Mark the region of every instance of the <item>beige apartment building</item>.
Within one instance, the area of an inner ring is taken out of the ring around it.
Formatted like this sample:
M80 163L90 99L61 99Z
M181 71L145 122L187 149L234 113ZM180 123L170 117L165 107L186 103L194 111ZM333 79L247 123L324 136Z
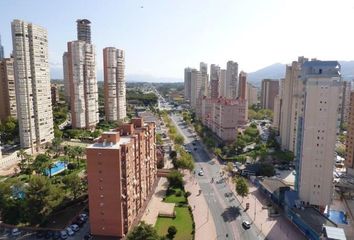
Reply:
M223 98L213 99L204 97L202 101L201 110L201 114L200 119L202 123L214 132L221 140L225 141L230 142L235 140L237 136L237 129L247 123L248 113L247 100L241 99L229 99Z
M274 100L275 96L279 94L279 80L265 79L262 81L261 94L261 107L264 109L269 109L273 111L274 111Z
M341 69L340 64L336 61L321 61L313 60L302 63L300 81L303 82L303 89L304 95L302 100L303 104L301 107L304 110L298 115L297 130L298 132L297 145L295 152L297 159L298 169L296 177L296 188L299 192L299 196L303 203L318 206L322 208L331 203L333 190L333 177L334 157L336 140L340 122L340 111L342 92Z
M346 148L345 165L347 169L347 173L351 175L354 175L354 92L353 90L350 94L349 115L348 113L347 124L347 131L346 144Z
M190 106L194 109L196 108L198 96L199 98L202 94L202 87L203 83L202 80L203 80L201 72L195 69L192 69L191 74L191 91Z
M280 127L281 117L281 110L282 100L280 96L281 95L276 95L274 99L274 104L273 119L272 126L275 130L279 131Z
M301 65L309 59L303 57L299 57L297 61L293 61L291 65L286 65L286 71L285 78L283 82L281 97L282 102L280 111L281 119L279 126L280 137L281 147L283 150L287 150L295 152L296 146L298 116L303 113L302 100L304 96L303 85L303 81L300 80L299 77L301 69Z
M109 132L103 133L99 141L86 148L87 160L88 186L90 217L90 228L93 235L117 237L123 237L130 229L137 215L142 212L144 204L148 199L149 194L153 193L153 189L157 176L157 170L155 136L155 123L144 123L143 119L138 118L129 123L125 124L114 132Z
M220 87L220 96L218 97L222 97L226 98L226 97L228 94L228 88L231 87L227 85L228 83L226 81L226 71L225 69L221 69L220 72L219 89Z
M247 83L247 95L248 105L251 106L255 104L258 104L258 88L257 88L251 84L249 83Z
M220 68L218 65L212 64L211 63L210 70L210 89L211 89L210 93L210 97L213 99L217 99L220 95Z
M117 49L112 47L108 47L103 50L104 66L104 85L105 113L106 121L112 121L123 120L126 116L126 94L125 71L125 55L123 50Z
M68 53L66 52L65 51L62 58L63 62L63 69L64 87L65 91L64 92L65 100L70 106L70 85L69 72L69 68Z
M76 41L68 42L67 60L68 62L68 75L70 91L70 101L72 124L72 128L94 129L99 120L98 99L98 91L96 75L96 59L95 49L93 45L80 40Z
M351 92L351 88L352 86L351 81L343 81L343 94L342 101L341 118L341 124L345 124L348 122L349 114Z
M230 61L227 62L226 73L226 87L225 96L223 97L235 99L238 97L238 88L239 84L238 83L238 63L230 60Z
M54 138L50 83L50 78L48 58L48 39L46 29L36 25L19 20L13 20L12 25L13 54L14 60L15 83L17 107L17 116L19 123L19 130L21 146L24 148L37 148L42 144L49 142Z
M14 70L14 62L13 58L5 58L1 60L0 61L0 116L0 121L5 121L8 117L12 116L11 117L17 118L16 95L15 87Z
M247 100L247 74L245 72L241 71L239 75L239 81L238 94L238 98L245 100Z
M185 101L190 101L191 99L191 73L193 69L192 69L188 67L184 69L184 97Z

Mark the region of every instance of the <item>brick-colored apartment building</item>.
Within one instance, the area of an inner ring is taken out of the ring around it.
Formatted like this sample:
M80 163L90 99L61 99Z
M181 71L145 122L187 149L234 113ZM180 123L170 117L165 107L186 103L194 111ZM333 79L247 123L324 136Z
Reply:
M157 175L155 132L155 123L144 123L143 118L135 118L129 123L124 124L114 132L105 132L97 142L86 148L90 218L90 226L92 235L122 237L126 234L131 227L136 216L142 211L144 204L153 188Z

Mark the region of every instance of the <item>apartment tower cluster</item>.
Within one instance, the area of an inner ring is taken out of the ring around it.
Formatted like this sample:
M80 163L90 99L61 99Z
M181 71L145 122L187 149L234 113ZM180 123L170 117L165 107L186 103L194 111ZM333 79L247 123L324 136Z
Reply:
M156 151L155 140L155 123L144 123L142 118L137 118L128 123L124 124L114 132L107 132L102 134L100 140L87 148L87 163L88 183L91 233L95 235L122 237L126 234L132 225L135 218L143 209L144 204L152 191L157 175Z
M190 105L195 111L198 118L203 124L211 129L221 140L228 141L235 141L239 127L246 124L248 116L247 86L246 73L242 72L238 73L238 62L228 61L226 69L221 69L218 65L210 64L210 79L208 73L208 67L206 63L200 62L200 70L189 68L185 68L184 73L185 99L189 101Z

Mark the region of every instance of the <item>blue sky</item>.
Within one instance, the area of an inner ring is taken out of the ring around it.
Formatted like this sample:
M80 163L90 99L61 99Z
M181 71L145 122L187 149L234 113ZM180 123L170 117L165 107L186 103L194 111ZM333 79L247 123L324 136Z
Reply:
M61 77L62 57L67 42L76 39L76 18L86 18L92 21L92 41L96 45L97 59L98 79L102 79L101 73L102 65L102 49L108 45L126 50L126 66L127 74L149 75L154 77L183 78L183 69L187 66L198 67L200 61L219 64L223 68L228 60L238 61L240 69L250 72L277 62L289 63L301 55L327 60L353 60L354 33L353 29L354 17L354 1L299 0L295 1L281 0L159 0L62 0L58 1L30 0L0 0L0 32L7 56L12 50L10 22L15 18L43 26L49 31L49 58L53 77Z

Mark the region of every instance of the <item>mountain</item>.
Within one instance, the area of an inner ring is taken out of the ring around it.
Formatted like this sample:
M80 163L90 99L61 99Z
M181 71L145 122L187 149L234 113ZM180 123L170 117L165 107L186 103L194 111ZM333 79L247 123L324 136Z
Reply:
M258 70L254 72L248 73L248 81L256 86L261 86L261 82L262 80L267 78L276 79L284 78L285 76L285 68L286 64L276 63ZM354 78L354 61L339 61L340 65L341 63L342 76L344 80L353 80Z
M285 64L277 63L271 65L258 70L254 72L248 73L248 80L249 82L255 84L253 85L259 86L261 85L261 81L266 78L277 79L284 78L285 74Z

